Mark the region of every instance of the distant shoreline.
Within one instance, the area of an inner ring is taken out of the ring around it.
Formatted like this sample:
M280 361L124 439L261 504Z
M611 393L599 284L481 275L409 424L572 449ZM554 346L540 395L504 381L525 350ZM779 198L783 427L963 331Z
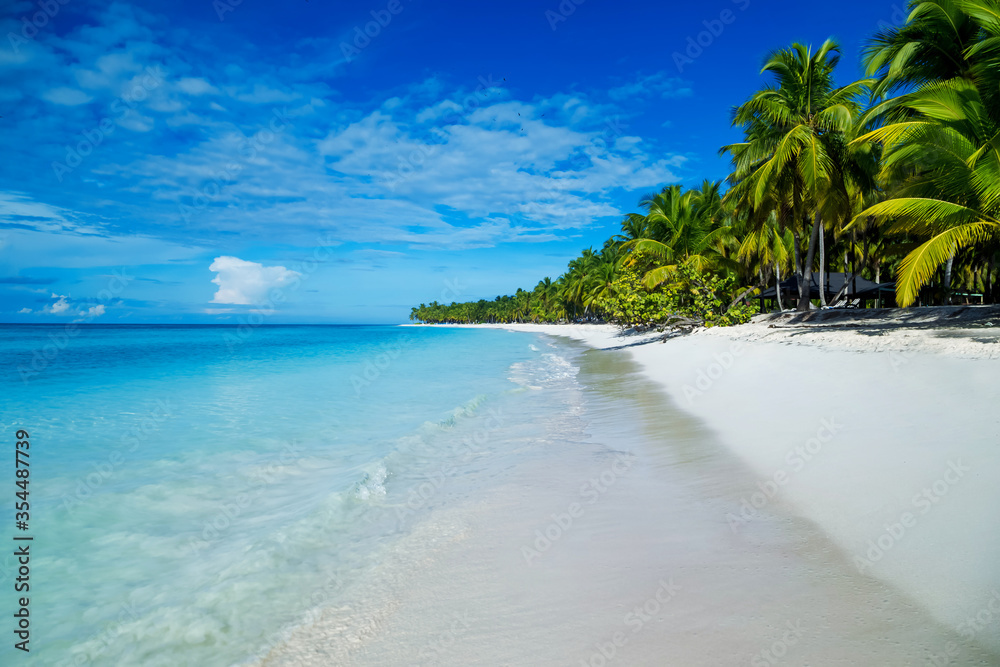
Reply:
M741 342L764 341L863 352L931 353L968 359L999 359L1000 352L1000 305L964 305L914 308L856 309L835 309L800 312L789 311L756 315L749 323L727 327L699 328L688 334L653 329L637 332L630 330L623 331L613 324L544 324L522 323L500 324L406 324L401 326L477 327L539 332L569 337L600 349L628 347L678 338L726 338Z

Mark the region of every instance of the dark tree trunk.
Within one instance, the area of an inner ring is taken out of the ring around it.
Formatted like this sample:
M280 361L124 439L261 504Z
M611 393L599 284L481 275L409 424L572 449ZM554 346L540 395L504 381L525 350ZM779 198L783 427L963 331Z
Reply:
M820 287L819 294L821 307L827 307L826 295L825 268L825 230L822 224L819 225L819 251L820 255L818 283Z
M779 312L783 311L783 307L781 297L781 280L780 267L776 260L775 265L776 287L776 299Z
M984 303L995 303L996 301L994 293L993 272L994 272L996 254L991 254L991 255L986 267L983 280L984 286Z
M802 271L802 276L799 282L799 301L797 305L797 311L808 311L810 308L810 302L809 298L812 275L812 267L815 257L815 253L818 243L819 229L821 222L818 212L815 216L810 236L807 254Z
M950 302L950 295L952 279L952 274L954 258L954 254L952 254L946 262L944 271L943 290L943 301L944 305L948 305Z

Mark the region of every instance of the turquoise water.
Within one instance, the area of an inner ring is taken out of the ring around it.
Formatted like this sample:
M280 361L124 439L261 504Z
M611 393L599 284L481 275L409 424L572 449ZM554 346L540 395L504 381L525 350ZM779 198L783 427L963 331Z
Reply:
M61 326L0 326L4 401L0 430L12 458L15 430L27 429L31 439L32 662L39 664L238 664L263 657L312 608L334 603L386 548L454 494L470 494L544 439L547 421L575 409L574 369L551 344L523 334L489 330L351 326L260 327L252 330L204 326L86 326L69 333ZM2 605L12 607L13 557L0 557ZM4 509L6 541L13 535L13 488ZM8 664L22 656L4 641L0 662ZM12 462L1 475L14 487Z

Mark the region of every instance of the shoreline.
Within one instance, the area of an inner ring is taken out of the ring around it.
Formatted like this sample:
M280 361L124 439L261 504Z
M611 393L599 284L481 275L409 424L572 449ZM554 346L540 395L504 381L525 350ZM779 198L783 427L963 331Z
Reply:
M787 505L793 514L817 523L862 575L884 581L912 598L944 625L1000 656L1000 610L982 613L1000 594L1000 543L994 509L1000 504L1000 446L1000 420L991 408L1000 400L998 330L926 323L918 327L880 326L875 336L869 326L837 329L808 323L778 328L763 315L750 324L703 330L662 341L659 333L622 335L612 325L477 325L571 338L597 350L623 349L680 409L696 417L756 474L753 486L726 516L735 533L776 504ZM989 627L976 625L976 615L991 617Z
M505 664L641 665L776 664L781 656L796 664L921 664L955 646L959 653L949 664L993 665L997 658L930 614L914 597L879 579L860 574L822 525L797 511L785 486L741 522L741 500L759 492L757 469L725 440L717 426L672 398L634 352L675 350L678 340L603 353L579 342L558 341L533 328L534 335L510 336L548 370L540 377L513 372L528 411L507 411L495 453L473 465L493 481L464 493L433 496L442 502L389 549L337 604L322 611L261 661L260 665ZM613 332L592 327L575 330L607 348L621 347ZM386 485L386 503L393 505L407 485L401 477ZM463 477L455 476L441 490L454 489ZM555 411L535 412L544 402Z
M809 311L804 313L791 311L755 315L749 323L728 327L698 328L687 334L667 333L653 329L637 332L631 330L623 331L616 325L604 323L431 324L403 324L404 327L455 327L490 328L543 333L571 338L596 349L617 349L681 338L723 338L744 342L759 341L860 352L925 352L966 359L1000 359L1000 306L937 306L905 309L874 309Z

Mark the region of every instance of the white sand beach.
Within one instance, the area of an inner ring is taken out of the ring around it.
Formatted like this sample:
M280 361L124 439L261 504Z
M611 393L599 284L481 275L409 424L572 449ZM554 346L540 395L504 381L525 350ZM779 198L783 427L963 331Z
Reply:
M295 633L266 657L262 665L385 664L484 665L993 665L1000 664L1000 533L995 509L1000 505L1000 427L997 346L989 329L892 329L878 334L756 323L736 328L705 330L659 343L657 333L626 337L606 325L511 325L503 328L574 339L589 397L586 425L568 417L559 434L564 443L535 465L519 465L495 491L474 501L445 506L381 561L355 596Z
M945 625L1000 653L1000 612L981 613L1000 597L1000 484L1000 411L1000 348L995 330L948 327L862 331L834 327L778 325L760 321L737 327L701 330L684 337L644 344L659 333L624 337L611 325L511 326L574 338L598 349L624 348L680 408L696 416L754 471L757 483L746 494L747 505L731 508L735 526L743 527L757 509L780 503L783 510L815 522L862 574L887 582L913 599Z

